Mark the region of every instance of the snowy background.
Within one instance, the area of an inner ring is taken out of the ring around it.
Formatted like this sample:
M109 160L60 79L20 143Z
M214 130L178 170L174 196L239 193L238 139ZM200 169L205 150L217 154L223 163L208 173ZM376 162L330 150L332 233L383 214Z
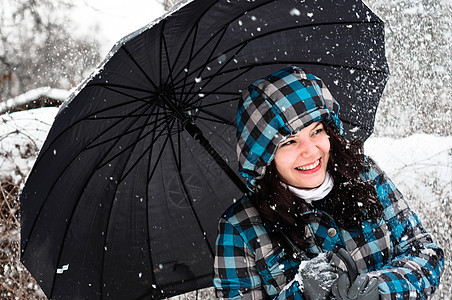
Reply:
M386 31L387 55L391 71L391 76L384 93L376 117L375 133L365 144L366 153L374 158L388 174L404 195L411 207L419 216L436 241L446 251L446 270L442 279L442 284L434 299L452 299L452 281L450 256L452 252L451 234L452 230L452 99L452 49L450 41L452 37L452 0L427 1L417 0L365 0L367 4L385 21ZM99 62L116 41L128 33L152 21L164 12L162 4L156 1L129 0L125 6L117 4L123 1L88 1L78 0L69 14L73 20L73 32L80 36L91 34L90 39L98 39L100 46ZM28 173L52 123L58 108L37 109L0 115L0 176L3 186L10 182L21 183ZM36 285L16 276L24 273L19 263L6 263L6 258L12 256L19 239L19 229L0 222L0 241L2 245L0 272L0 299L21 299L15 296L15 287L25 281L29 291L37 289ZM68 90L76 85L78 80L69 78L60 86L53 86ZM14 220L17 206L9 212L8 219ZM58 75L58 65L53 64L51 71ZM11 98L0 98L0 105ZM42 88L37 79L34 88ZM0 0L0 6L5 4L9 0ZM66 76L71 76L67 71L60 71ZM6 207L0 207L3 215ZM14 246L5 249L5 244Z

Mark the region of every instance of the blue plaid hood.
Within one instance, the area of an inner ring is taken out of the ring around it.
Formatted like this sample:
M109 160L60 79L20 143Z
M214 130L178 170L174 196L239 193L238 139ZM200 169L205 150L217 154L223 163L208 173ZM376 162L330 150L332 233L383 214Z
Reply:
M252 83L243 94L237 110L237 151L239 162L239 174L246 179L250 188L254 187L257 180L264 176L266 168L273 159L280 142L315 122L325 121L342 135L343 133L342 124L338 117L339 105L321 79L295 66L291 66Z

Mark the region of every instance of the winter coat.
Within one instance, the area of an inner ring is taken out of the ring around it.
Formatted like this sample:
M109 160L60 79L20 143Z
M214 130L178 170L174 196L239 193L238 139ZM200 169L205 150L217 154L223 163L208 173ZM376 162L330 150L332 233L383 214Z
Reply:
M312 254L345 248L352 256L360 272L376 277L379 282L380 299L425 299L432 295L438 286L444 263L443 251L432 240L431 236L426 232L416 214L411 211L401 194L387 176L373 161L369 159L370 169L361 175L363 179L371 182L375 187L379 198L384 208L383 217L376 222L364 221L360 230L344 230L337 226L335 220L325 212L316 210L308 212L310 222L306 232L314 237L316 244L305 251ZM245 196L226 210L219 223L214 266L214 284L218 298L237 299L303 299L297 280L291 282L297 272L300 262L286 254L280 243L274 236L270 237L269 232L249 198Z

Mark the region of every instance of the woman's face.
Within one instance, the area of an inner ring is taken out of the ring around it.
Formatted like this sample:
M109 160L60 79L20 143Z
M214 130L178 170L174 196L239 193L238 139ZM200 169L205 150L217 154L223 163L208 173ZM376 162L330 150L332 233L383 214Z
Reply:
M316 122L305 128L296 134L291 136L286 140L280 144L276 153L274 161L277 171L283 182L294 187L306 189L320 186L323 182L325 178L330 148L330 142L322 123Z

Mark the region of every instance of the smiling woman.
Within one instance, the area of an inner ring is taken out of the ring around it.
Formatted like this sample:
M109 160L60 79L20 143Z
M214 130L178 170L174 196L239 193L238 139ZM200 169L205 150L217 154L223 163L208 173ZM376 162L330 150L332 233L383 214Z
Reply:
M281 142L275 156L274 160L276 168L283 182L291 186L299 188L314 188L319 186L324 182L328 163L330 146L329 138L325 131L324 127L322 123L316 122L304 128L296 134L291 136L286 141Z
M219 222L213 280L218 298L231 299L329 299L333 296L337 299L422 299L430 297L437 289L444 264L444 253L434 242L391 181L372 159L364 155L362 141L349 142L343 137L342 124L338 117L339 106L323 82L317 77L297 67L289 67L257 81L248 87L239 104L237 119L239 174L246 178L250 192L225 211Z

